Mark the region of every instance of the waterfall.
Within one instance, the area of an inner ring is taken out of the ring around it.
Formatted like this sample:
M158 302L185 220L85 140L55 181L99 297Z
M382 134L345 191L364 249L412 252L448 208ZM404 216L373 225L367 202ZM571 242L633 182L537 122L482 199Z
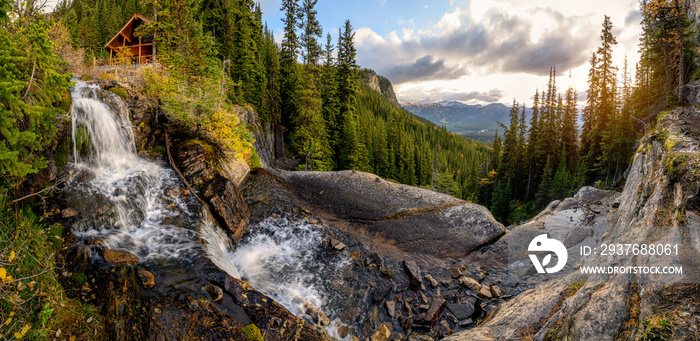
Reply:
M171 169L139 156L136 149L127 107L121 99L110 92L81 83L72 89L73 103L71 110L74 161L66 197L70 206L78 210L82 219L73 226L72 232L91 246L127 251L139 257L140 262L171 264L203 256L209 258L221 269L236 278L246 280L257 290L270 296L295 314L311 320L309 309L324 309L328 300L325 287L339 268L349 261L349 257L335 259L328 257L322 246L325 236L320 225L311 224L304 219L289 217L270 218L249 228L248 233L234 251L227 235L209 217L207 213L192 196L183 195L182 183ZM100 99L106 96L118 109L116 113ZM335 322L328 327L330 334L336 333L331 326L338 326Z
M127 108L123 101L111 92L101 91L101 96L111 96L110 100L120 107L119 113L115 114L105 103L97 99L98 89L82 83L72 90L73 104L71 109L74 162L70 187L72 201L90 218L76 227L73 231L78 237L94 241L107 248L127 251L139 257L142 261L158 258L175 258L198 252L198 228L206 223L191 210L193 200L180 194L181 185L173 171L154 162L144 159L137 154Z

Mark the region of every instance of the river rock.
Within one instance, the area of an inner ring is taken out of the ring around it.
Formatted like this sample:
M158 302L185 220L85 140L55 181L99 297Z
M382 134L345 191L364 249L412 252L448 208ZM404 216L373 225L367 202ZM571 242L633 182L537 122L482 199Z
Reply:
M486 298L493 298L490 287L486 285L482 285L479 291L478 290L479 295L480 295Z
M126 251L120 250L102 249L102 255L106 263L115 264L115 265L126 264L132 265L137 263L140 259L138 257Z
M385 341L389 339L391 335L391 330L387 327L386 323L382 323L377 329L370 337L370 341Z
M337 251L341 251L345 249L347 246L343 243L340 241L336 239L331 239L330 243L332 248Z
M469 277L465 276L459 278L459 284L464 287L466 287L470 289L475 292L478 292L481 288L481 284L480 284L475 280Z
M449 276L454 279L457 279L463 275L464 275L464 267L450 266L446 268L446 271Z
M380 281L380 282L373 285L370 291L373 302L379 303L383 300L391 293L394 288L394 286L389 282L384 281Z
M436 287L438 286L438 281L431 276L430 274L426 274L424 277L424 279L430 283L431 287L435 288Z
M414 321L414 326L421 328L425 328L429 329L433 327L446 305L446 301L441 298L433 298L428 310L418 315Z
M452 330L450 329L449 324L446 320L441 320L437 327L437 331L439 338L444 338L448 336L452 333Z
M420 288L422 283L422 278L420 269L417 264L413 261L409 261L403 260L403 268L409 280L409 284L412 289L416 290Z
M434 338L429 336L429 335L422 333L413 333L408 337L407 341L434 341Z
M77 211L71 208L67 208L60 212L63 218L68 218L76 216L78 213Z
M150 272L146 270L139 267L138 271L138 275L145 289L146 288L147 289L152 287L155 286L155 276Z
M336 331L339 337L344 338L348 335L349 330L347 326L339 326Z
M456 319L461 320L467 319L472 317L473 313L475 312L475 308L474 304L464 303L447 303L446 305L448 310L454 315Z
M385 302L385 307L387 311L387 315L393 318L395 317L396 309L396 305L395 301L391 300Z
M492 295L497 298L498 297L502 296L504 293L502 289L499 286L495 285L491 285L491 287L490 287Z
M316 307L309 303L305 303L305 314L311 318L315 323L323 327L330 325L330 319L321 311Z

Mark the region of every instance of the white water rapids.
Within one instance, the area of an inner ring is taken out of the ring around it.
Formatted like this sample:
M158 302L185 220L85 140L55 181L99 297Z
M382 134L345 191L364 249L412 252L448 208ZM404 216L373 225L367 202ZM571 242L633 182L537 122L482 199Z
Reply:
M243 241L232 251L229 238L200 208L192 196L183 195L182 184L171 169L137 155L127 107L121 99L106 91L101 92L102 96L108 96L120 110L116 114L106 104L96 99L97 88L81 83L73 89L72 124L74 163L69 188L74 194L73 205L81 206L81 213L90 215L72 231L77 237L110 249L125 250L139 257L141 263L161 260L187 260L204 253L218 266L232 276L249 282L253 288L270 296L298 316L304 316L309 305L325 311L328 297L318 284L324 281L318 274L330 275L343 261L330 264L319 260L319 251L325 238L320 225L313 225L302 219L287 217L270 218L250 227Z

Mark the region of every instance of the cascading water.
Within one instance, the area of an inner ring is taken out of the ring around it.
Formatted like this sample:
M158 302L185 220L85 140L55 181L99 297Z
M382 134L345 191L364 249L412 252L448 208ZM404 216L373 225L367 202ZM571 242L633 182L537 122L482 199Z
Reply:
M93 246L127 251L139 257L140 262L164 264L181 263L199 256L206 256L231 276L248 281L254 288L272 297L296 315L311 319L308 309L319 309L328 313L327 303L332 297L327 288L336 271L349 261L349 257L329 257L321 244L325 238L321 225L314 225L303 219L288 217L269 218L251 227L234 253L227 235L210 220L203 218L208 215L193 197L182 194L182 184L171 169L140 157L137 153L126 106L117 96L82 83L73 89L72 128L75 161L69 183L67 199L71 207L78 208L83 218L73 228L73 233ZM103 101L97 100L108 95L119 109L116 115ZM332 335L335 328L327 327Z
M182 196L179 191L180 183L171 170L139 157L136 151L126 108L121 100L114 100L123 108L117 117L105 103L96 99L96 88L79 85L73 89L72 124L72 136L74 144L74 173L69 189L77 194L72 196L75 204L92 218L78 225L75 233L78 237L96 241L108 248L129 251L143 260L155 258L175 258L196 251L198 226L205 223L189 209L191 199Z

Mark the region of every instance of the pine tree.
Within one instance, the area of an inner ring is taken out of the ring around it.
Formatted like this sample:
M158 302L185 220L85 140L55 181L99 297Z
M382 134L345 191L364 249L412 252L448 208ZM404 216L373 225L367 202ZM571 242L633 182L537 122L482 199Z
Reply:
M556 172L552 181L552 185L550 189L549 196L552 200L563 199L571 194L569 189L571 184L571 178L570 173L567 167L567 159L566 150L562 148L561 154L559 158L560 160Z
M331 170L331 152L326 132L325 124L322 114L322 101L318 92L315 84L318 80L316 79L315 72L302 72L300 76L300 85L297 89L297 94L295 95L299 101L299 110L293 120L293 129L290 135L290 147L295 154L303 158L309 170L319 170L324 171Z
M536 196L536 208L541 209L548 205L551 200L551 195L553 184L552 171L551 160L548 156L546 163L538 189Z
M302 21L300 24L302 31L301 42L303 61L306 64L317 65L322 50L317 40L322 36L322 29L316 17L317 12L314 8L318 0L304 0L303 4L301 8L304 16Z
M69 95L67 90L70 84L70 75L62 73L62 61L52 52L52 45L47 33L48 29L45 22L34 17L18 18L11 23L2 23L3 27L0 31L0 66L0 77L3 89L0 93L0 137L3 141L0 146L0 182L9 182L14 185L27 174L35 173L47 165L44 153L49 150L56 132L56 118L63 114L69 104Z
M321 81L320 90L323 103L323 115L331 143L332 150L338 151L337 141L339 142L340 131L338 119L338 113L339 107L337 91L338 89L338 81L336 71L337 69L334 57L333 58L334 47L332 43L330 33L327 34L327 42L325 46L325 59L324 64L321 69Z
M283 0L281 9L285 13L282 21L284 24L284 34L281 46L280 57L280 94L282 106L281 107L281 124L289 129L292 127L294 118L297 113L299 105L295 96L299 90L299 81L298 77L299 73L297 62L297 55L299 48L299 42L296 30L298 25L299 11L299 6L297 0Z
M498 131L496 131L494 136L493 147L491 157L489 164L488 169L495 171L500 169L501 161L501 140L498 134Z
M527 146L527 161L528 171L527 184L525 198L529 200L531 194L534 194L534 184L538 183L537 178L537 171L539 168L539 158L541 153L538 149L539 131L539 91L536 89L532 110L532 114L530 122Z
M362 161L362 149L361 142L358 135L358 130L356 114L357 102L357 67L355 59L356 55L356 51L353 40L355 35L349 20L345 22L344 29L339 33L338 52L338 67L337 71L338 87L337 93L339 105L338 112L337 126L339 133L338 140L339 142L336 150L337 166L341 169L345 169L360 168Z
M575 169L577 164L578 136L576 100L577 96L573 88L569 87L567 90L566 94L564 110L564 116L562 120L562 127L561 131L562 137L562 148L565 153L567 160L567 166L569 170Z

